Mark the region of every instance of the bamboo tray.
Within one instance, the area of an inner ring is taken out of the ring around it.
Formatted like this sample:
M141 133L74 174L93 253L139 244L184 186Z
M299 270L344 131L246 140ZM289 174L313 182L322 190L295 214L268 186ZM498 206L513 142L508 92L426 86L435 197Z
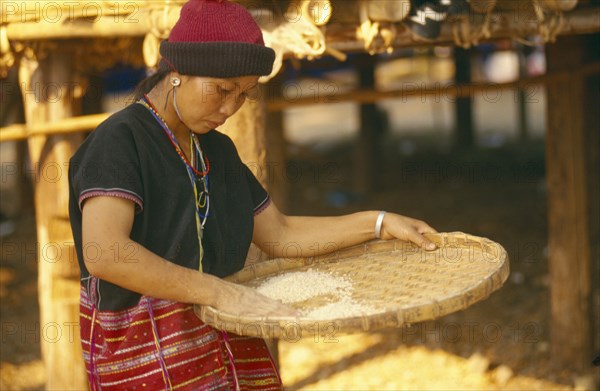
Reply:
M488 239L457 232L426 235L439 246L435 251L426 251L411 243L398 240L370 242L335 252L325 256L305 258L274 259L249 266L225 279L229 281L255 287L267 278L293 271L305 271L309 269L345 277L353 283L352 299L377 308L377 313L334 319L325 319L277 317L258 317L238 316L221 312L209 306L194 306L195 313L202 321L216 328L242 335L266 338L281 338L294 341L306 337L330 336L338 334L364 332L434 319L456 311L462 310L487 297L502 286L509 274L509 265L506 251L502 246ZM301 303L304 310L324 304L317 296Z

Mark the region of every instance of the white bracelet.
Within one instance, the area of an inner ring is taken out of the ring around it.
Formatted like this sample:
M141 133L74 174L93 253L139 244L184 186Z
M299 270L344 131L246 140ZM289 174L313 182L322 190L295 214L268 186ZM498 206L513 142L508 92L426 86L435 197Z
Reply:
M380 211L376 221L375 228L375 238L377 239L381 239L381 230L384 217L386 213L385 211Z

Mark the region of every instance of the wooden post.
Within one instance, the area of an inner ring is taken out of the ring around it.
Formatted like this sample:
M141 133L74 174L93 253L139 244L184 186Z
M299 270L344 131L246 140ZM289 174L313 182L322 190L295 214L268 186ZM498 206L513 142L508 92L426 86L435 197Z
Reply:
M264 168L266 159L265 138L265 126L266 108L264 99L247 99L239 111L227 120L218 130L228 135L234 142L238 151L242 161L254 172L258 179L265 188L267 187L267 179L266 172Z
M381 147L381 138L386 126L385 114L381 112L375 103L365 103L360 105L360 125L358 141L355 154L355 190L359 193L367 195L373 190L377 180L376 176L377 172L376 167L380 166L382 154ZM374 89L376 84L375 79L376 57L367 54L363 54L357 57L357 70L359 78L359 88L363 90L370 90Z
M217 130L227 135L233 140L241 159L252 171L263 186L268 190L268 180L266 166L265 129L266 107L264 97L252 100L247 99L243 106ZM252 244L249 253L247 262L253 262L266 258L258 248Z
M287 208L287 196L286 165L287 161L286 154L286 141L284 135L284 128L283 111L267 112L265 130L266 154L268 186L268 190L274 202L281 212L285 213ZM282 93L281 78L275 78L264 87L262 97L268 99L274 96L281 97ZM278 369L281 370L280 364L278 339L266 340L268 347Z
M87 384L79 334L79 270L68 215L68 161L83 139L82 135L56 136L38 136L30 137L28 144L33 171L38 253L38 281L40 312L41 348L47 374L46 389L51 390L81 390L87 388ZM74 115L73 74L70 56L64 53L53 54L42 60L23 58L20 65L19 76L24 103L25 117L28 124L49 122Z
M269 190L268 168L266 165L266 141L265 137L266 107L263 93L259 99L251 100L247 100L239 111L233 116L229 118L225 124L218 129L232 138L243 162L249 166L264 187ZM279 367L278 348L278 339L266 340L269 349L277 367ZM257 255L262 253L253 243L249 252L249 262L255 262L260 259L266 259L265 254Z
M528 123L526 90L520 87L517 91L517 101L519 142L524 142L528 141ZM528 77L526 59L526 54L529 48L524 46L518 46L517 53L519 60L519 77L522 81Z
M284 213L287 208L287 193L288 195L287 171L286 142L284 132L284 115L283 111L268 111L266 119L265 137L266 145L266 153L268 186L268 190L278 208ZM282 99L282 82L280 78L276 78L268 83L263 89L265 98L270 99L274 98L278 99Z
M15 140L14 142L2 143L0 146L2 164L15 164L10 170L11 174L4 178L0 184L0 188L4 194L0 202L0 208L9 217L13 217L17 215L25 208L31 209L31 202L27 203L25 202L32 200L32 193L31 184L22 180L22 175L25 171L25 158L27 150L26 142L22 140ZM18 69L15 67L9 69L6 79L0 79L0 90L3 98L0 102L0 126L4 126L15 123L19 124L24 122L22 101L18 85ZM4 159L10 159L14 156L14 161L8 161ZM5 188L9 192L4 192Z
M460 97L456 99L455 106L455 113L456 117L455 126L455 149L471 149L474 145L473 117L472 114L472 96ZM471 82L471 67L470 58L471 50L455 47L454 50L455 74L455 83L458 85Z
M591 363L593 336L599 329L592 329L592 280L597 280L597 275L592 276L591 256L592 252L591 241L597 242L597 237L592 239L593 227L597 229L598 207L593 205L598 202L598 186L593 184L598 179L598 145L590 144L594 140L598 141L597 101L588 99L598 95L598 84L593 84L584 78L572 75L548 85L548 94L546 149L549 219L549 266L551 282L551 348L553 359L558 367L569 368L582 372L588 370ZM575 70L598 55L598 34L590 36L572 36L559 38L556 43L547 46L548 71Z
M596 178L600 177L600 117L595 106L600 100L600 73L588 78L587 85L591 87L586 89L586 95L584 99L588 102L586 112L587 141L589 154L587 164L590 174L588 182L589 206L589 213L590 219L589 234L591 247L590 252L592 262L591 271L592 294L591 299L591 310L592 350L596 355L600 354L600 309L600 264L600 201L600 181ZM600 57L600 34L595 34L596 55ZM596 384L600 386L600 371L596 371Z

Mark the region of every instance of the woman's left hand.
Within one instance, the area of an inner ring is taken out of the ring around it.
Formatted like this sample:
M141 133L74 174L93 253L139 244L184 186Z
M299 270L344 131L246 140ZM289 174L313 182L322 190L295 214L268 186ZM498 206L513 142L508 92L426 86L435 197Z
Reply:
M398 239L410 241L418 245L425 250L434 250L437 248L436 244L426 238L423 234L428 233L437 233L437 231L424 222L419 220L393 213L386 213L384 217L381 232L381 238L385 240Z

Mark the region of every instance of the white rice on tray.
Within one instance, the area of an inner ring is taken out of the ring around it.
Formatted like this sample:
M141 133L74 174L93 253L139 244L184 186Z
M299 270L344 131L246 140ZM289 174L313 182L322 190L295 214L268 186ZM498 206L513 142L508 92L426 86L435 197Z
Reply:
M291 272L268 278L257 287L258 292L272 299L279 300L286 304L298 303L322 295L332 296L331 303L302 312L305 317L313 319L333 319L373 314L378 310L372 306L360 303L352 298L353 287L351 281L344 277L309 269L305 271Z

